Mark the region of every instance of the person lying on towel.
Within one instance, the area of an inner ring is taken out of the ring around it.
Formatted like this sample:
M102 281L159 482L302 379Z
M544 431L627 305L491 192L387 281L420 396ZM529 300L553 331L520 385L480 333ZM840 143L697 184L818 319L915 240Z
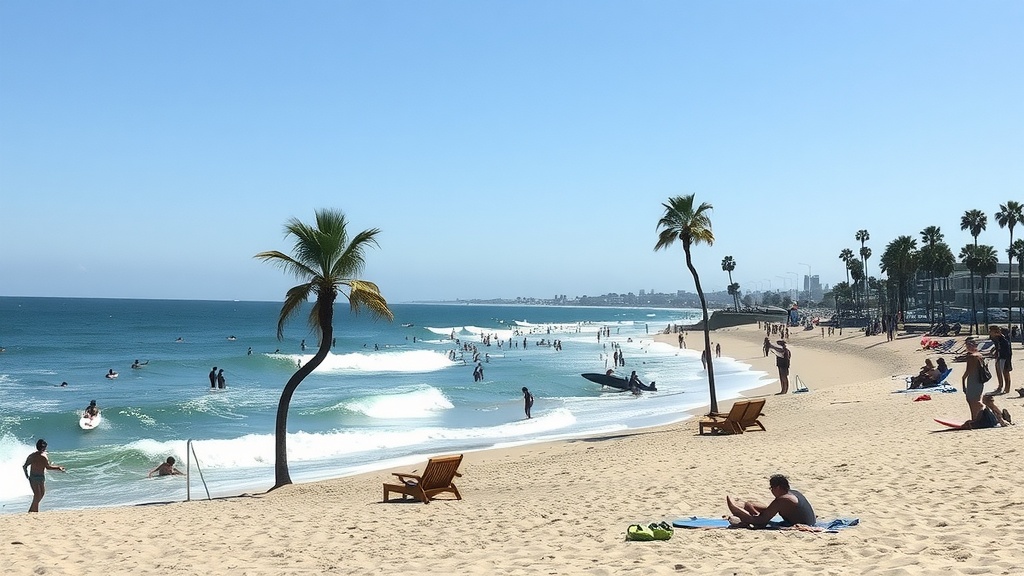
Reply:
M813 526L817 520L811 505L805 497L798 491L791 489L787 477L778 473L769 478L769 487L774 499L770 504L766 505L753 501L746 501L738 503L727 495L727 504L731 514L730 523L737 526L766 526L776 514L783 518L783 526L792 526L798 524Z

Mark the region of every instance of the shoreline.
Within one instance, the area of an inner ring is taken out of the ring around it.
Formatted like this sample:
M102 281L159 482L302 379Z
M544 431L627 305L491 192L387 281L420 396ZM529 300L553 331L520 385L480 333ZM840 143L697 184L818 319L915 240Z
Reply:
M562 574L675 573L750 574L780 571L796 575L868 573L1014 573L1021 561L1015 543L1022 532L1017 523L1019 447L1024 427L945 432L931 418L968 412L962 395L933 393L929 402L913 402L910 394L891 394L905 384L894 376L914 373L928 354L918 351L917 335L891 341L854 332L822 339L818 330L791 334L792 376L800 375L811 392L775 397L777 383L745 392L742 397L766 396L765 430L730 436L698 436L693 419L658 427L467 453L457 482L464 500L439 499L429 504L380 503L382 483L391 480L390 469L286 487L275 491L214 500L76 511L47 511L0 516L0 528L13 544L0 549L0 558L14 574L50 570L63 574L86 574L99 561L112 573L202 572L264 574L376 574L389 569L408 573L519 574L544 572ZM625 529L631 523L723 514L725 494L766 499L766 478L782 472L811 500L820 519L856 516L862 524L837 534L752 530L677 531L670 542L625 542ZM712 331L712 341L722 344L723 354L773 374L774 355L765 358L759 346L764 334L755 325ZM1024 400L1001 396L998 404L1024 419ZM951 383L958 383L964 364L953 364ZM423 462L392 470L409 472L422 467Z

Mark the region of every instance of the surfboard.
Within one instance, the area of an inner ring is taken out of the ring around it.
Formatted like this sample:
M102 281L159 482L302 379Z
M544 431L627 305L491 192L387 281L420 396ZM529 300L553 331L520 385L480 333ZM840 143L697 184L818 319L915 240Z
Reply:
M627 379L600 373L584 373L580 375L588 380L606 387L618 389L620 391L625 391L629 390L628 381ZM646 384L640 384L640 389L646 391L655 391L654 382Z
M677 528L688 528L692 529L699 528L727 528L731 525L728 520L724 518L705 518L691 517L678 519L672 522L672 525Z
M99 414L92 418L85 417L81 417L79 421L79 426L84 430L91 430L96 428L100 424L102 420L102 416Z
M952 418L934 418L936 422L951 428L955 428L959 429L963 425L963 421L956 421Z

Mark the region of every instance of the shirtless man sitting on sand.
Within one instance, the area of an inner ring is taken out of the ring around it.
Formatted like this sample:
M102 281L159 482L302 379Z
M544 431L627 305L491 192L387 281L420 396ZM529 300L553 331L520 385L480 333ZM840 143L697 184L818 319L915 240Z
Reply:
M812 526L816 523L816 516L810 504L800 492L790 489L788 480L784 475L776 474L769 478L770 490L775 499L767 506L753 501L748 501L737 504L731 497L727 496L727 504L731 514L730 523L736 526L765 526L777 514L783 518L785 527L800 524Z

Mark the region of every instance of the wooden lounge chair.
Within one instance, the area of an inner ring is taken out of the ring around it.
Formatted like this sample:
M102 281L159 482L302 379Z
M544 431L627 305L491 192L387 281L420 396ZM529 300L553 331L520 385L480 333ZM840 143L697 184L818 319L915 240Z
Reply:
M739 434L743 433L743 427L741 423L746 412L750 404L750 400L741 400L734 403L729 413L725 414L721 413L712 413L699 422L699 434L703 435L707 429L727 434Z
M388 502L390 492L401 493L403 497L410 496L426 504L439 493L450 492L454 494L457 500L461 500L461 496L457 488L452 482L454 477L462 475L457 471L464 455L456 455L431 458L421 474L393 473L402 484L392 484L384 483L383 488L383 501Z
M759 421L759 417L762 415L762 411L765 404L764 398L750 400L746 410L740 421L740 425L744 431L755 426L759 427L762 431L766 430L763 424Z

